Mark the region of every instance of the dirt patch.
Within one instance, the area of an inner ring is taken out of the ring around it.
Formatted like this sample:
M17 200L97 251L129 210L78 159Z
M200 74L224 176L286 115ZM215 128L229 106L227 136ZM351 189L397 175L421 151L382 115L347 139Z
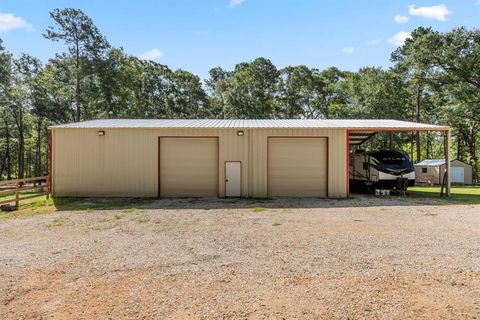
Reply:
M372 199L359 199L344 201L292 199L262 202L244 200L224 202L217 200L184 199L180 200L162 200L134 210L68 211L21 219L12 219L0 226L0 312L4 319L109 319L161 319L314 318L343 319L480 318L480 246L480 206L463 206L427 204L396 199L382 201L381 206L372 204Z

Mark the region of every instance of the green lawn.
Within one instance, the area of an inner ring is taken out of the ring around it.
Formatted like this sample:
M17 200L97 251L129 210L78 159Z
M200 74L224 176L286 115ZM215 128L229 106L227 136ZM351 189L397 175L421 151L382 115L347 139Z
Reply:
M47 200L44 194L37 197L20 202L20 207L18 211L10 212L0 212L0 221L14 217L26 217L41 214L46 214L54 211L73 210L105 210L112 209L135 210L131 208L141 207L152 200L149 199L107 198L92 199L76 198L51 198ZM480 204L480 186L463 187L455 186L452 189L452 195L450 198L444 197L440 197L440 187L413 187L408 189L411 197L420 199L422 198L443 200L446 203L471 204ZM266 210L265 208L257 207L252 210L258 212ZM12 194L0 198L0 200L13 198ZM26 195L34 194L34 192L25 192Z
M42 192L44 191L36 190L28 190L26 191L21 191L20 193L20 197L31 196L38 194L39 196L44 195L45 197L45 193ZM4 195L0 196L0 203L1 201L12 200L12 202L15 198L15 192L13 189L12 192ZM37 198L31 198L34 200Z
M54 198L50 197L47 201L45 194L41 194L36 197L22 201L21 200L19 210L11 212L4 212L0 211L0 222L6 219L17 217L27 217L40 214L47 214L56 211L77 211L103 210L122 209L134 210L133 208L141 206L148 203L149 199L130 198L100 198L96 199L90 198ZM13 195L7 195L9 196L0 197L0 201L3 200L11 199ZM31 195L35 194L32 192L25 192L25 194Z
M450 198L440 197L440 186L436 186L432 187L413 187L408 189L412 196L418 198L443 199L447 201L458 203L471 204L480 204L480 186L468 186L464 187L458 186L453 186L451 191L452 195Z

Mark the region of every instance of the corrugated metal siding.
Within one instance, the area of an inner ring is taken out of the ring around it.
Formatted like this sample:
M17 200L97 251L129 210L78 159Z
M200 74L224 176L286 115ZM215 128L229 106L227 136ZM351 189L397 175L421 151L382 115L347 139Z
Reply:
M302 129L296 128L294 129L266 129L252 130L252 152L251 154L253 167L251 179L252 196L262 198L267 196L267 137L284 136L304 136L329 137L328 150L329 155L328 164L329 168L328 173L328 196L332 198L341 198L346 197L346 131L337 129Z
M268 162L267 166L268 192L269 197L278 196L327 197L328 171L328 138L294 137L271 137L268 141Z
M218 196L218 163L218 138L202 137L164 137L160 139L160 195L165 196Z
M394 120L353 120L293 119L275 119L249 120L227 119L107 119L105 120L96 120L53 126L50 128L148 128L152 129L161 128L214 128L218 129L264 128L308 128L331 129L337 128L352 129L369 129L369 131L380 129L397 129L438 130L448 130L450 127Z
M267 136L320 136L329 138L329 162L328 185L329 197L346 197L346 130L336 129L246 129L243 137L237 135L237 130L211 129L105 129L106 135L102 137L98 136L97 129L67 129L55 128L53 132L53 193L58 196L103 196L156 197L158 193L158 136L219 136L219 196L225 196L225 161L242 161L242 197L267 197Z

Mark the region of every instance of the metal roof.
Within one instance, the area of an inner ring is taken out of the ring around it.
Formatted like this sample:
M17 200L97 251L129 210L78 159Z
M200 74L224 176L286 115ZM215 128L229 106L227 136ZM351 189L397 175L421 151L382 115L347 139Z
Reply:
M434 167L441 166L445 164L445 159L427 159L429 160L424 160L414 165L415 166L430 167ZM463 163L469 165L469 164L459 160L455 159L451 159L451 162L456 161L462 162Z
M390 130L394 129L403 130L443 131L449 129L449 127L395 120L332 120L298 119L265 120L257 119L255 120L223 119L123 119L105 119L80 122L52 126L49 128L92 128L96 129L109 128L228 128L238 129L247 128L318 128L333 129L337 128L346 129L364 129L372 131L381 130Z
M414 165L417 166L421 166L434 167L441 166L445 164L445 159L427 159L429 160L424 160Z
M374 137L378 132L372 131L354 131L349 134L349 144L359 146Z

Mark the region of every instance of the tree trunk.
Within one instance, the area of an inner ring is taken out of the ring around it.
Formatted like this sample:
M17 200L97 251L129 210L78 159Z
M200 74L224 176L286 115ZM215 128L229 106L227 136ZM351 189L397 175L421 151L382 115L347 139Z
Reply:
M421 94L420 85L417 85L416 99L415 104L415 120L417 123L420 122L420 100ZM420 131L416 131L416 157L417 163L421 161L421 152L420 135Z
M23 112L21 108L19 108L18 121L18 130L19 134L18 141L18 172L17 176L19 180L24 178L25 166L25 146L24 135L23 116Z
M37 120L37 138L36 142L35 159L34 170L34 174L36 177L41 176L41 151L42 131L42 119L40 116Z
M0 162L0 180L2 180L3 174L3 172L5 168L5 162L6 158L7 157L3 156Z
M412 133L410 143L410 157L413 162L414 156L414 147L415 133Z
M477 141L476 137L478 133L476 132L478 131L473 128L471 130L471 153L474 164L473 165L473 173L475 181L475 182L478 181L478 173L479 175L478 166L477 145Z
M77 41L76 46L76 67L75 65L76 71L76 83L75 94L76 114L76 121L79 122L81 118L81 99L80 95L81 91L80 84L80 57L79 44Z
M5 134L6 142L6 166L7 180L11 180L12 178L11 161L10 142L10 138L11 140L9 125L7 120L5 116L5 118L4 121L6 130Z
M429 131L428 133L427 131L426 136L426 157L427 159L431 159L432 157L432 140L432 136Z
M462 158L461 151L461 140L457 134L457 159L461 161L463 157Z

